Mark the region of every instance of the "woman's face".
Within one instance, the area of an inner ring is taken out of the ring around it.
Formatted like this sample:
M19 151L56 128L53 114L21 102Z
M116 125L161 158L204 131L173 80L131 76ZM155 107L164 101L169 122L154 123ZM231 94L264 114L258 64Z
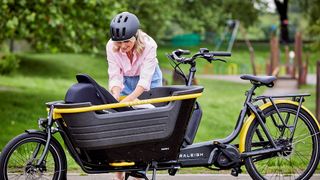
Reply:
M126 53L130 52L130 50L131 52L133 48L136 40L135 37L133 37L129 39L124 41L117 41L115 42L116 46L118 46L119 47L121 52Z

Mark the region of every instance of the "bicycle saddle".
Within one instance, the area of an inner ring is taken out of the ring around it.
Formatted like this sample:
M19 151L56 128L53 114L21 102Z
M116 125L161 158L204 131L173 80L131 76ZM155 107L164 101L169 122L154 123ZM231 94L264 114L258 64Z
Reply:
M244 80L250 80L252 84L260 85L264 85L268 87L272 87L274 86L274 82L277 78L274 76L261 76L247 75L243 75L239 77Z

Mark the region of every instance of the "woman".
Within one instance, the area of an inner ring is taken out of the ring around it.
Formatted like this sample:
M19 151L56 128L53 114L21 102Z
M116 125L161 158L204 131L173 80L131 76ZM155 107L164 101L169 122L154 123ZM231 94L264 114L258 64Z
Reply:
M162 86L162 74L160 70L156 56L157 44L153 39L141 30L139 28L139 20L134 14L127 12L122 12L113 18L110 25L110 30L111 38L108 42L106 47L108 63L109 84L109 88L113 96L118 100L120 95L127 95L121 102L133 101L144 92L154 87Z
M111 37L106 46L108 64L109 88L113 96L118 100L121 94L127 96L120 102L127 102L136 100L144 91L147 91L151 88L162 86L162 74L158 64L158 61L156 57L157 44L153 39L141 30L139 28L140 23L138 19L134 14L127 12L122 12L113 18L110 25L110 31ZM124 179L123 173L119 172L115 174L115 180L120 180Z

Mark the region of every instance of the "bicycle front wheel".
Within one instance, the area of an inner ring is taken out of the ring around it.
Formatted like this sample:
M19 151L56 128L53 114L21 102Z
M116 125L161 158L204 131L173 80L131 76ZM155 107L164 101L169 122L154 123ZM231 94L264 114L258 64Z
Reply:
M298 106L293 104L281 103L282 104L277 104L283 121L287 123L288 127L283 126L281 122L282 122L275 108L271 106L263 110L263 113L265 117L265 125L276 145L282 148L281 152L274 153L270 153L266 155L259 155L247 158L245 161L245 165L248 172L253 179L309 179L315 171L319 162L320 139L319 128L315 121L309 113L302 108L297 118L296 115ZM271 148L272 147L271 143L268 139L257 120L254 120L250 126L246 137L245 150L247 152Z
M8 180L9 179L52 179L56 180L65 179L66 175L66 160L64 152L62 152L61 146L58 145L56 141L51 141L48 152L40 166L36 165L41 156L45 146L46 140L44 135L38 134L31 134L25 133L18 136L8 143L5 147L1 153L0 160L0 167L1 175L0 179Z

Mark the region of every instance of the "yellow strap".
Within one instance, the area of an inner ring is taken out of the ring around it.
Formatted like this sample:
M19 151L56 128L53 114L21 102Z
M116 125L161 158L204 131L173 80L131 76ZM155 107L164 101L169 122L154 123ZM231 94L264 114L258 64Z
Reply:
M179 100L190 99L196 98L201 96L203 94L201 93L198 93L194 94L182 95L166 97L156 98L144 100L138 100L130 102L118 103L107 104L91 106L87 107L69 108L64 108L59 109L57 108L54 109L53 119L61 118L61 113L78 113L85 112L102 110L107 109L117 108L131 106L145 104L150 104L166 102Z
M123 166L134 166L135 164L135 162L119 162L115 163L116 162L112 163L109 163L110 166L122 167Z
M126 96L120 96L119 99L119 101L123 100Z

